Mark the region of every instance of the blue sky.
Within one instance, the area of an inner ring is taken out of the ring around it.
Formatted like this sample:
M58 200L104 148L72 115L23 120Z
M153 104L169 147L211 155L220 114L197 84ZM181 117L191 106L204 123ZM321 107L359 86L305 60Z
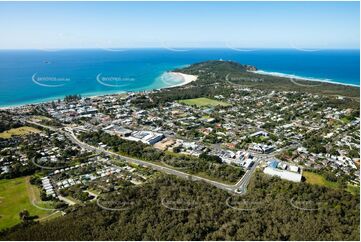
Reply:
M359 7L359 2L153 2L60 2L14 3L0 2L0 26L1 32L0 49L64 48L89 48L144 47L166 47L171 48L187 47L282 48L323 48L327 49L336 48L359 48Z

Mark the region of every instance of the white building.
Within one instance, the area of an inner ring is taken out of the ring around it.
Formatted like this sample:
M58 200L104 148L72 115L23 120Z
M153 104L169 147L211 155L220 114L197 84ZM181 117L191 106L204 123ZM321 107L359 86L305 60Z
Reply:
M158 142L164 138L164 136L163 134L150 131L136 131L132 133L130 137L127 137L128 140L139 141L143 142L144 143L152 145Z
M254 162L252 158L247 158L240 162L240 165L246 169L249 169L253 166Z
M274 148L273 146L264 144L252 143L249 148L253 151L261 153L267 153L271 152Z
M256 137L263 136L268 137L269 134L267 132L263 131L260 131L256 132L250 135L250 137Z
M273 176L277 176L283 179L295 182L300 182L302 178L302 174L294 172L293 172L286 170L282 170L269 167L266 167L263 172L266 174Z

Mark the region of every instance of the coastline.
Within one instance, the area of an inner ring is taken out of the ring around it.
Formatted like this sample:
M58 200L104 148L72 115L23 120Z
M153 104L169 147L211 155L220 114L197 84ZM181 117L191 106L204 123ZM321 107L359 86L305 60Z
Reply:
M117 91L110 93L87 93L81 94L80 93L81 97L94 98L104 96L118 95L124 93L137 93L147 91L159 90L171 88L186 85L196 80L198 76L186 74L179 72L174 72L170 71L162 74L162 75L167 74L171 75L173 79L180 79L182 82L178 84L172 84L162 81L166 84L170 85L159 88L146 89L148 88L146 86L144 90L136 91ZM53 102L51 101L56 101L59 99L64 99L65 95L63 96L49 97L44 99L36 100L26 103L15 104L6 106L0 106L0 110L6 110L14 108L18 108L27 106L43 104Z
M278 72L274 72L261 70L256 70L258 71L248 71L250 72L265 75L280 77L289 78L307 81L317 82L334 84L339 85L355 87L360 87L360 85L346 83L334 81L331 79L322 79L310 77L304 77L291 74L282 73Z
M22 103L5 106L0 106L0 111L2 110L6 110L14 108L24 107L27 106L43 104L53 102L51 101L56 101L59 99L64 99L68 94L67 95L52 97L45 98L37 100L32 101L28 103ZM103 96L118 95L123 93L127 93L127 91L117 91L119 92L109 93L97 93L99 94L92 93L88 93L80 94L83 99L83 97L90 98L94 98ZM128 92L131 93L133 92ZM75 94L70 94L73 95Z
M166 89L183 86L193 82L197 80L198 76L182 73L180 72L166 71L159 77L161 82L165 84L165 86L158 88L152 88L149 86L144 87L144 90L130 91L116 91L108 93L101 92L97 93L86 93L80 94L82 97L93 98L104 96L118 95L124 93L137 93L141 92L159 90ZM265 75L282 77L287 78L291 78L300 80L332 84L337 85L360 88L359 85L337 82L333 81L329 79L320 79L309 77L304 77L295 75L276 72L271 72L260 70L255 71L248 71L255 73ZM32 101L28 103L23 103L4 106L0 106L0 110L5 110L22 107L41 104L48 103L59 99L63 99L67 95L51 97ZM169 79L180 81L180 83L174 84L169 81Z
M186 85L194 81L198 78L198 76L187 74L186 74L179 72L168 72L168 74L173 75L177 80L177 78L181 78L183 80L182 83L172 85L168 87L164 87L166 88L169 88L181 86ZM164 89L163 87L162 89Z

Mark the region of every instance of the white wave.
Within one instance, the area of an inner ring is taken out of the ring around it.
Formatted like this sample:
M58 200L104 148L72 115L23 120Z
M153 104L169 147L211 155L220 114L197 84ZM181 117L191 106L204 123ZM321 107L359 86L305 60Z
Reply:
M256 70L258 71L248 71L251 72L259 74L275 76L301 80L310 81L324 82L328 83L344 85L348 86L352 86L359 87L359 85L354 84L350 84L332 80L333 79L323 79L311 77L304 77L291 74L282 73L278 72L272 72L260 70Z

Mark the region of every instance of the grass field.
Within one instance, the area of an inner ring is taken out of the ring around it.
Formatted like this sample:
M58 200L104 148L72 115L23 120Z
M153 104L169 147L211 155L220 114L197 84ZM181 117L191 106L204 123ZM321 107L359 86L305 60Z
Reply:
M41 131L37 129L32 127L24 126L22 127L16 128L4 131L5 132L0 133L0 138L4 138L6 139L11 137L12 136L19 136L26 135L32 133L37 133Z
M310 184L317 185L325 186L331 188L337 188L339 187L338 183L334 182L327 181L323 176L312 172L306 171L305 172L304 170L303 175L306 179L306 182Z
M31 216L38 215L40 219L47 216L54 211L44 210L40 209L34 206L30 201L35 199L36 205L43 207L49 207L52 205L49 203L41 202L38 188L28 183L28 177L21 177L17 178L8 180L0 180L0 229L8 228L17 224L20 222L19 213L20 212L25 209L29 212Z
M178 102L183 104L190 105L195 105L199 107L203 107L206 106L210 107L221 106L223 107L230 106L230 104L225 102L215 100L207 98L197 98L193 99L189 99L179 100Z
M32 119L33 122L39 122L44 120L49 121L53 119L43 116L35 115L37 116L33 116Z

